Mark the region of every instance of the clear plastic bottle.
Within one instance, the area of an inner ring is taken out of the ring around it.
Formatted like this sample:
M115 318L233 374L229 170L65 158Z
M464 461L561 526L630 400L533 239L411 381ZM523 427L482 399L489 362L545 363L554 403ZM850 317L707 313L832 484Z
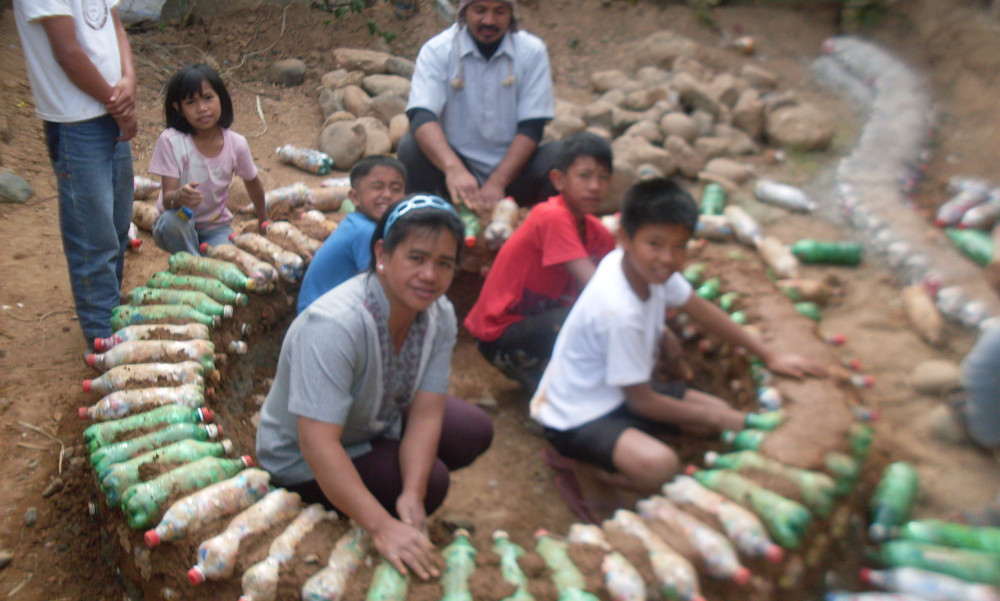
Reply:
M327 511L321 504L312 504L302 511L282 533L271 542L266 558L252 566L244 572L241 581L243 593L239 601L276 601L278 580L280 567L294 557L294 551L299 542L323 520L336 519L337 515L332 511Z
M492 211L491 220L485 229L483 235L487 248L491 250L497 250L503 245L513 232L517 225L519 210L518 206L512 198L508 197L497 202Z
M94 379L84 380L82 386L84 392L94 392L104 395L114 391L136 388L155 386L193 384L204 390L204 369L199 363L191 361L176 363L156 363L124 365L112 368L99 377Z
M638 502L636 506L639 515L648 521L660 521L683 536L699 555L708 575L714 578L730 580L741 586L748 584L752 575L748 569L740 563L735 551L724 536L693 516L683 511L663 496L654 495Z
M203 292L191 290L182 290L167 288L152 288L140 286L129 291L129 303L136 305L181 304L189 306L205 314L228 318L232 317L234 307L216 301Z
M127 235L128 237L128 249L137 251L141 249L142 241L139 237L137 227L134 222L129 224Z
M759 239L756 249L767 266L778 279L792 279L798 277L799 262L784 243L773 237L767 236Z
M308 148L294 146L290 144L286 144L277 148L276 152L281 161L317 175L326 175L330 173L333 168L333 160L329 155L319 150Z
M194 361L200 363L206 372L214 369L215 344L208 340L196 339L185 341L161 340L137 340L124 342L101 354L90 353L86 359L88 364L103 371L122 365L141 363Z
M284 249L275 243L258 234L250 232L237 235L235 231L230 237L231 241L238 247L273 265L278 271L279 276L286 282L296 282L300 280L303 274L305 267L302 257Z
M217 442L200 441L191 439L185 439L140 455L126 461L114 464L97 476L110 506L118 506L123 492L128 488L141 482L140 468L149 465L166 465L192 462L203 457L223 457L232 453L233 443L228 439Z
M113 309L110 321L112 330L118 330L131 325L158 323L168 324L173 323L199 323L211 327L215 327L221 324L221 317L203 313L187 305L159 304L157 305L121 305Z
M164 542L176 541L185 537L187 532L196 530L211 522L244 509L263 497L270 489L269 484L270 474L258 468L248 468L234 476L211 485L178 500L167 510L155 528L148 530L143 536L148 547L153 548Z
M964 229L970 228L977 229L990 229L1000 218L1000 189L994 189L985 202L968 210L962 217L956 227Z
M586 591L585 578L569 557L567 544L563 541L555 538L543 528L535 532L535 552L541 556L551 571L551 578L559 593L559 599L574 599L578 601L596 601L597 597Z
M190 273L196 275L208 276L217 279L227 286L238 291L257 291L257 282L248 277L235 265L229 262L205 257L196 256L183 251L172 254L168 260L168 269L174 273Z
M328 565L308 579L303 586L301 593L301 601L340 601L345 591L349 577L356 569L368 551L371 541L362 529L355 526L339 539L329 557Z
M152 450L183 439L212 440L219 438L222 434L221 426L213 424L177 423L169 425L163 428L140 437L105 446L98 449L90 455L90 461L96 474L103 473L112 465L132 458Z
M310 200L311 190L305 183L297 182L290 185L273 189L265 193L265 207L268 214L279 205L283 205L291 208L301 206ZM241 212L247 214L252 214L255 209L253 204L249 203L242 208Z
M926 601L1000 601L1000 593L994 588L987 585L970 583L951 576L911 567L900 567L887 570L872 570L868 568L861 568L861 580L866 584L895 592L914 595Z
M312 256L318 251L322 244L320 241L306 235L300 230L286 221L278 221L267 224L266 233L284 238L290 241L296 248L299 253L304 256Z
M665 496L675 503L696 508L715 517L723 527L727 535L736 545L740 551L753 558L764 558L773 563L779 563L784 557L783 550L771 540L759 518L749 511L725 498L721 495L704 487L691 477L679 475L674 481L663 486L662 491Z
M150 428L163 424L188 423L211 423L214 419L214 412L206 407L192 408L181 405L165 405L146 412L140 413L121 419L95 423L84 430L83 437L89 453L99 448L113 443L137 430Z
M452 542L442 550L442 556L445 564L444 573L441 578L442 596L440 601L472 601L473 597L469 589L469 581L475 569L475 558L477 554L469 539L469 532L459 527L454 533Z
M366 597L366 601L405 601L408 590L408 578L402 574L387 560L382 559L373 572Z
M732 227L737 240L741 243L747 246L755 247L763 237L762 231L759 225L755 219L741 207L734 205L730 205L725 208L723 213Z
M121 497L122 507L131 528L138 529L146 527L155 520L163 504L172 494L193 491L233 476L247 467L252 467L253 463L251 456L245 456L239 459L231 459L216 457L205 457L167 472L151 480L137 484L125 490Z
M232 519L223 532L201 543L197 551L197 563L187 573L189 581L194 585L200 584L207 579L217 580L227 578L232 575L237 562L237 556L241 541L249 536L263 531L273 526L290 520L302 510L300 494L276 488Z
M326 215L318 209L312 209L304 212L300 216L300 220L321 226L328 236L336 230L339 224L335 221L327 219Z
M209 327L198 323L180 324L182 325L162 324L134 325L120 329L107 338L94 339L94 350L100 353L108 350L116 345L126 341L162 339L181 340L210 340Z
M735 471L754 470L782 478L791 482L796 486L806 506L820 517L827 517L833 509L837 490L835 481L828 475L787 465L753 451L743 451L720 455L711 451L705 454L705 463L710 467L728 469Z
M152 288L191 289L202 292L221 304L243 306L248 305L249 300L246 294L237 292L219 280L213 277L209 277L185 275L179 275L166 271L157 272L145 285Z
M599 526L577 523L570 526L566 541L572 545L590 545L598 547L606 552L601 565L606 590L614 601L646 601L646 588L644 579L635 567L622 555L613 549Z
M235 265L252 280L256 281L258 290L270 290L275 286L278 278L277 270L270 264L260 260L251 254L231 244L223 244L213 247L203 242L200 248L202 254L211 258L229 262Z
M202 389L193 385L187 384L178 386L168 387L141 388L112 392L90 407L79 407L78 414L81 420L91 420L102 421L120 419L134 413L145 411L165 405L181 405L194 408L202 407L205 403L205 394Z
M901 539L940 545L988 552L1000 555L1000 528L992 527L979 527L933 519L909 521L903 525L893 535Z
M658 536L652 532L639 515L627 510L617 510L612 519L604 523L605 529L612 527L639 539L647 551L654 576L656 589L663 598L673 601L705 601L700 591L698 576L693 566L686 559L671 548Z
M139 200L145 200L155 192L158 192L161 188L161 183L151 178L139 175L135 175L133 179L134 187L134 199Z
M148 202L132 202L132 221L139 228L150 233L158 217L154 203Z
M762 202L796 212L812 212L816 207L816 203L802 190L793 186L765 179L758 179L755 185L754 192L755 197Z
M935 219L935 224L939 227L947 227L957 225L968 211L986 201L988 197L988 189L978 187L968 187L958 192L958 193L939 207Z
M906 540L885 541L873 557L882 564L889 567L913 567L949 575L970 582L976 582L996 587L1000 585L1000 556L990 553L925 544Z

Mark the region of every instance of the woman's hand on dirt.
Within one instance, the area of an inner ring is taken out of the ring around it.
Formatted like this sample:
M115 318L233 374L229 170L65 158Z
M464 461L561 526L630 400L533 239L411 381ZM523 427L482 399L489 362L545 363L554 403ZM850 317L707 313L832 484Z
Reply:
M799 378L804 376L825 377L828 375L828 370L820 364L812 360L797 354L791 353L778 353L768 360L767 365L769 369L773 372L792 377Z
M397 500L396 505L397 512L402 522L415 527L426 535L428 533L426 512L423 500L414 495L404 491Z
M418 528L398 520L392 519L377 531L371 533L374 544L379 553L397 569L400 573L405 574L411 569L421 580L440 576L439 560L434 547L427 535Z

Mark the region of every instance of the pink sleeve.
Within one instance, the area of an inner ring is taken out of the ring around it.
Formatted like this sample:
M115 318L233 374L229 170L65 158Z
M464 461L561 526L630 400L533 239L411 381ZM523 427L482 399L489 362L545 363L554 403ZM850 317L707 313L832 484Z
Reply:
M257 177L257 169L252 157L249 145L245 137L234 132L235 174L245 181L252 180Z
M164 131L159 137L155 145L149 167L148 169L149 173L166 177L180 178L180 168L176 161L172 146L171 139L168 131Z

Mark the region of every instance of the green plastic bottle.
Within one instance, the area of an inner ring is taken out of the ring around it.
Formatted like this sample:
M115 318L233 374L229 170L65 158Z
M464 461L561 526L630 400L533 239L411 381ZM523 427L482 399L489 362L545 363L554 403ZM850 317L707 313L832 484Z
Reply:
M217 302L226 305L233 305L246 306L250 300L247 295L234 290L217 279L203 276L179 275L166 271L160 271L147 281L146 286L150 288L173 289L191 289L202 292Z
M203 313L187 305L161 304L163 305L144 305L140 306L128 305L121 305L113 309L110 321L112 330L117 330L130 325L171 321L194 322L212 327L220 325L221 321L219 317Z
M757 357L753 357L750 362L749 371L752 381L758 386L765 386L770 384L773 378L772 374L763 361Z
M901 539L924 543L982 551L1000 555L1000 528L990 527L976 527L934 519L908 521L895 532L895 536Z
M168 260L168 269L174 273L191 273L216 278L231 288L240 291L253 291L257 289L257 282L248 277L235 265L226 261L197 256L182 251L171 255Z
M469 580L475 568L475 559L477 552L469 540L469 533L464 528L455 529L453 541L441 552L445 563L445 570L441 579L443 594L440 601L474 601L469 588Z
M464 240L466 247L471 248L475 246L478 237L481 230L481 226L478 215L463 204L458 204L457 209L458 215L462 222L464 227Z
M978 582L994 586L1000 586L1000 556L991 553L919 543L907 540L894 540L882 544L880 549L874 553L874 558L884 565L895 567L908 566L946 574L970 582Z
M711 451L706 454L706 463L709 467L729 469L738 472L746 470L755 470L779 477L792 482L798 490L806 506L820 517L826 517L833 509L835 498L836 482L826 474L794 467L752 451L743 451L719 455Z
M543 559L552 572L551 577L559 593L559 601L597 601L597 597L585 590L585 579L568 555L567 543L553 538L546 530L539 530L535 533L536 543L536 551Z
M917 493L918 477L914 468L906 462L896 462L887 466L870 500L871 520L869 528L869 537L875 541L883 541L889 538L893 529L901 525L908 520Z
M860 466L857 460L853 457L843 453L833 452L827 454L824 459L824 466L827 471L832 474L837 483L837 487L836 491L838 496L842 496L848 494L852 489L860 474Z
M162 504L173 494L191 492L236 475L244 469L253 465L253 460L249 455L238 459L231 459L216 457L205 457L165 473L152 480L138 484L126 489L122 495L122 508L132 529L147 528L158 516Z
M509 583L517 588L515 593L503 599L502 601L535 601L528 589L528 581L517 560L525 554L524 549L510 540L508 533L502 530L496 530L493 535L493 549L500 559L500 568L502 577Z
M723 470L698 470L691 475L702 484L734 501L752 509L766 525L777 543L788 549L798 548L811 522L811 516L807 508L801 504L786 498L753 483L734 472Z
M801 315L818 322L821 321L822 317L820 308L816 303L808 301L804 301L802 302L797 302L793 304L795 311Z
M848 433L848 438L852 453L858 460L863 462L867 456L871 446L873 437L873 431L871 427L865 424L854 422L850 427Z
M768 411L760 413L747 413L745 419L745 424L746 428L751 429L767 431L772 431L782 424L784 417L784 412L780 409Z
M196 408L176 404L158 407L150 411L129 416L121 419L95 423L84 430L83 437L89 452L93 453L98 448L109 445L139 429L145 429L161 424L212 422L215 414L209 409L204 407Z
M741 311L736 311L730 314L732 321L740 325L745 325L748 321L747 315L744 311L740 310Z
M696 293L702 298L709 301L715 300L721 294L721 282L719 278L713 277L706 280L697 288Z
M102 473L112 465L132 458L162 446L185 439L210 440L218 438L222 433L222 428L215 424L178 423L169 425L161 429L140 437L105 446L98 449L90 454L90 462L97 474Z
M366 597L366 601L404 601L407 595L408 587L407 577L401 573L387 561L383 559L376 567L373 573Z
M733 291L722 294L722 295L718 297L718 304L720 308L727 312L731 312L735 307L739 300L740 296L738 292L731 292Z
M166 304L180 304L189 306L205 314L218 316L224 318L233 317L233 306L219 303L203 292L190 290L181 290L166 288L151 288L140 286L131 290L129 294L130 302L137 305Z
M211 442L185 439L140 455L126 461L114 464L98 475L101 487L105 493L109 506L119 506L122 492L141 481L140 468L149 465L165 465L181 463L189 463L203 457L224 457L232 451L233 446L231 441Z
M706 185L702 195L700 206L700 213L703 215L722 215L725 208L726 196L724 188L720 185L714 182Z
M356 211L356 207L353 202L349 198L345 198L340 205L339 212L346 214L351 213Z
M810 239L803 239L794 243L791 248L791 252L801 261L805 263L822 263L853 266L860 264L862 256L861 245L855 242L847 241L821 241Z
M699 286L702 281L708 264L701 262L689 264L683 271L682 276L693 286Z
M945 231L957 248L970 259L982 266L989 264L993 257L995 252L991 235L986 231L975 229L962 229L950 228Z
M746 429L736 432L727 430L722 432L721 437L722 441L732 446L738 450L758 450L766 439L767 435L766 431L751 429Z

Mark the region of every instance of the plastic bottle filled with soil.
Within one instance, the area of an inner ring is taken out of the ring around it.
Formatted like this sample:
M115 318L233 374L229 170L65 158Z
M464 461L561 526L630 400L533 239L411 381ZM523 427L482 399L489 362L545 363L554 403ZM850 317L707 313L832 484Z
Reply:
M738 432L728 430L721 432L721 440L727 444L731 445L735 450L746 450L753 451L758 450L767 438L767 431L752 429L745 429Z
M321 210L311 209L300 214L300 220L306 222L318 225L323 229L327 236L333 233L338 227L338 222L329 219Z
M371 541L362 529L354 526L339 539L329 557L328 565L308 579L302 588L301 597L303 601L327 601L331 599L341 599L346 589L348 579L361 562L368 551Z
M203 313L188 305L161 304L157 305L120 305L112 310L110 323L112 330L118 330L131 325L158 323L177 323L181 324L190 323L199 323L211 327L216 327L222 322L220 317Z
M866 424L854 423L849 427L848 434L848 441L853 455L860 461L864 461L867 456L871 446L874 434L872 428Z
M545 562L551 571L551 578L558 591L560 599L572 599L576 601L596 601L597 597L586 591L585 578L569 557L567 544L563 541L556 539L545 530L541 529L535 532L536 545L535 551Z
M276 153L283 163L289 164L299 168L305 171L319 175L328 175L332 170L334 165L331 157L325 153L315 149L299 147L288 144L276 148Z
M299 182L290 185L273 189L265 193L265 206L268 216L280 205L288 208L292 208L304 205L308 202L311 196L311 190L305 183ZM241 212L247 214L252 214L255 209L253 204L249 203L242 208Z
M200 363L206 372L214 369L215 345L209 340L196 339L184 341L164 340L138 340L124 342L101 354L88 354L86 359L88 364L102 371L122 365L141 363L193 361Z
M177 325L169 324L156 324L128 326L117 331L108 338L94 339L94 350L100 353L108 350L125 341L162 339L179 340L210 339L209 328L203 324L195 323Z
M201 388L190 384L178 386L168 387L142 388L112 392L90 407L80 407L78 413L81 420L90 420L103 421L120 419L134 413L150 410L157 407L168 405L181 405L194 408L202 407L205 403L205 394Z
M310 209L306 212L316 211L321 212L327 212L338 211L343 203L348 199L349 192L351 188L348 179L348 184L344 187L329 187L311 188L310 197L304 206Z
M137 414L121 419L96 423L85 429L83 433L83 438L87 446L88 452L92 453L99 448L114 443L139 429L146 429L164 424L189 423L211 423L214 419L214 412L206 407L192 408L181 405L165 405L146 412Z
M800 239L791 246L791 252L803 263L819 263L852 266L860 265L862 254L860 243L849 241L822 241L810 239Z
M784 243L774 237L768 236L760 239L756 245L756 249L766 265L778 279L789 279L798 278L799 262Z
M219 280L212 277L185 275L179 275L166 271L157 272L145 285L150 288L193 289L204 293L217 302L226 305L246 306L249 302L247 295L234 290Z
M141 482L140 468L147 466L169 466L175 464L189 463L204 457L223 457L232 453L233 445L228 439L217 442L201 441L190 439L185 439L140 455L126 461L114 464L97 476L110 506L118 506L123 492L130 487Z
M816 303L807 301L800 302L793 303L794 310L799 314L812 320L817 322L822 320L822 311Z
M151 178L139 175L135 175L133 179L134 187L134 192L133 197L137 200L145 200L154 193L159 191L162 187L160 182Z
M696 294L702 298L709 301L714 301L721 293L721 279L714 277L706 280L695 290Z
M158 217L154 203L148 202L133 202L132 207L132 222L139 228L147 232L151 232Z
M918 478L915 469L907 462L896 462L887 466L870 500L871 518L869 529L869 537L875 541L883 541L889 538L893 529L907 521L912 510L918 488Z
M129 292L129 302L134 305L181 304L189 306L203 313L229 319L233 314L233 305L220 303L203 292L192 290L181 290L169 288L154 288L139 286Z
M984 551L1000 555L1000 528L992 527L979 527L933 519L926 519L906 522L893 535L902 539L939 545Z
M886 570L874 570L862 567L860 576L863 583L890 591L918 596L929 601L1000 601L1000 593L995 589L987 585L966 582L954 577L908 566Z
M238 247L271 264L277 268L279 276L286 282L296 282L300 280L303 274L305 267L302 257L285 249L263 236L251 232L240 234L234 232L230 237L231 241Z
M282 489L277 489L270 492L261 499L239 514L231 521L223 532L201 543L197 552L197 563L187 573L189 581L195 585L200 584L207 579L216 580L228 578L234 571L241 541L248 537L290 520L301 512L301 500L299 494Z
M193 384L204 390L203 375L206 371L198 362L186 361L179 363L156 363L124 365L112 368L99 377L94 379L83 380L83 392L94 392L105 395L115 391L142 387Z
M711 451L704 456L708 467L729 469L737 472L746 471L758 471L784 479L794 484L799 492L805 504L820 517L827 517L833 509L836 493L836 482L826 474L787 465L753 451L744 451L719 455Z
M695 226L694 237L720 242L726 242L730 241L734 238L735 233L728 219L723 215L709 215L701 214Z
M170 425L140 437L105 446L98 449L90 455L90 462L97 474L102 473L112 465L132 458L157 448L185 439L193 439L202 441L218 439L222 434L221 426L213 424L179 423Z
M517 592L506 599L513 601L528 601L533 598L528 591L528 581L518 562L519 558L526 554L523 548L510 540L509 534L502 530L498 530L493 533L493 550L499 558L501 575L505 581L517 588Z
M493 209L490 221L483 233L487 248L491 250L498 250L512 234L517 225L519 210L518 206L512 198L508 197L497 202Z
M366 597L366 601L405 601L408 590L408 578L402 574L390 563L383 558L375 568L373 572Z
M876 561L887 567L912 567L950 575L965 581L985 584L995 587L1000 586L1000 556L990 553L932 545L905 540L894 540L883 543L873 556Z
M276 221L267 225L266 230L267 235L273 235L286 239L293 244L301 255L313 256L323 244L319 241L306 235L300 230L286 221Z
M274 287L278 278L277 270L270 264L260 260L251 254L231 244L223 244L213 247L203 242L200 248L202 254L211 258L229 262L237 266L243 273L256 282L258 290L269 290Z
M133 486L125 490L122 496L122 508L127 517L130 527L138 529L148 526L160 512L161 506L172 494L193 491L233 476L247 467L252 467L253 461L249 455L238 459L231 459L216 457L205 457L165 473L151 480Z
M684 601L705 601L700 591L698 575L691 563L666 544L660 537L653 533L639 515L627 510L617 510L611 520L605 522L605 528L611 527L631 536L638 538L646 549L654 575L656 589L664 599Z
M575 523L570 526L566 541L572 545L589 545L598 547L605 553L601 563L601 571L604 576L604 586L611 598L620 601L644 601L647 597L645 580L635 567L620 553L614 550L608 541L602 529L598 525Z
M258 289L256 281L248 277L235 265L229 262L203 257L198 257L184 251L172 254L168 260L168 269L174 273L188 273L196 275L208 276L217 279L227 286L238 291L254 291Z
M784 420L784 412L779 409L773 411L769 411L761 413L747 413L744 422L746 428L767 431L771 431L779 427Z
M987 200L983 203L968 210L962 217L956 227L963 229L978 229L989 230L1000 218L1000 188L991 191Z
M218 482L180 499L169 508L155 527L144 534L144 539L148 547L155 547L162 542L168 542L183 539L188 532L197 530L209 523L227 515L231 515L248 507L264 496L270 490L269 483L270 475L265 471L258 468L249 468L240 472L235 476Z

